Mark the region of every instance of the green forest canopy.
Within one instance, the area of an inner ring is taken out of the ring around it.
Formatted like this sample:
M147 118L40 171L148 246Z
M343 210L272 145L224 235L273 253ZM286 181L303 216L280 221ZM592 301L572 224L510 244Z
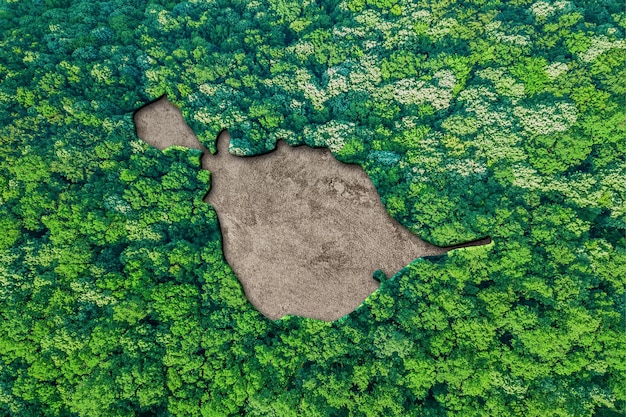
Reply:
M7 0L0 5L0 414L16 416L439 416L443 415L608 416L625 413L625 253L626 17L620 1L379 0L141 1ZM212 147L218 132L228 128L240 154L262 154L278 140L329 147L341 161L360 163L370 175L391 215L432 243L447 245L491 235L495 244L415 261L387 282L355 312L334 323L291 317L273 322L264 318L248 303L235 276L223 260L215 211L201 199L210 185L210 173L200 170L197 150L154 150L134 137L132 111L164 94L175 103L205 146Z

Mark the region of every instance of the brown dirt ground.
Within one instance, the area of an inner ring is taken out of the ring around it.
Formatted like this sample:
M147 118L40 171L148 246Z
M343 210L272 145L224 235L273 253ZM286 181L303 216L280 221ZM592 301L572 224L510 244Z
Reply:
M134 118L138 137L160 149L178 145L203 150L202 167L212 172L211 190L204 199L216 209L222 234L225 259L238 277L249 300L259 311L271 319L278 319L288 314L329 321L336 320L356 309L380 284L371 276L379 268L389 277L419 257L443 254L453 248L490 243L489 238L467 244L444 248L432 245L420 239L392 218L386 211L372 182L360 166L342 163L336 160L328 149L316 149L305 146L291 147L280 140L275 151L260 156L240 157L228 154L229 134L225 130L218 139L217 152L214 156L199 142L178 108L163 97L137 111Z

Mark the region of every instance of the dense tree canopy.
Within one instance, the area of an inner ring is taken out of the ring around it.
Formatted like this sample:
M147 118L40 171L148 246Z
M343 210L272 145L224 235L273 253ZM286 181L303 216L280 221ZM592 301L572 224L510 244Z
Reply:
M563 416L622 415L626 410L625 254L626 94L626 16L620 1L478 0L303 0L121 1L24 0L0 2L0 403L0 414L14 416L441 416ZM215 210L201 200L210 185L210 173L199 170L199 151L171 148L162 153L135 138L131 112L164 94L177 105L204 145L212 149L218 132L229 129L238 155L258 154L272 150L277 139L330 148L339 160L361 164L370 175L391 215L430 242L444 246L491 235L492 245L452 251L446 256L416 260L390 279L356 311L333 324L291 316L272 322L253 309L223 257Z

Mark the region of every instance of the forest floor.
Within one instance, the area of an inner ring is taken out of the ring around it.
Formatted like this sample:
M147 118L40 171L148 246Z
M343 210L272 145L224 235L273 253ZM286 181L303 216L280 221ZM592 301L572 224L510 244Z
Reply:
M134 117L138 137L161 150L174 145L203 150L202 167L211 171L211 190L204 199L216 209L222 235L225 258L239 279L250 302L262 313L273 320L289 314L329 321L336 320L356 309L379 285L372 274L379 269L390 277L419 257L443 254L451 249L434 246L420 239L388 214L373 183L360 166L338 162L327 148L292 147L280 140L275 151L263 155L244 157L231 155L228 151L230 136L225 130L218 139L217 152L214 156L202 145L184 120L180 110L164 97L138 110ZM490 239L485 239L456 247L490 243Z

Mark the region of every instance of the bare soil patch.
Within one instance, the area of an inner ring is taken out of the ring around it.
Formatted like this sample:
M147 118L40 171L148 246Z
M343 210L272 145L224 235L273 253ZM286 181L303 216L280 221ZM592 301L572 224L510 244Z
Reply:
M328 149L316 149L305 146L291 147L283 141L278 142L276 150L264 155L249 157L233 156L228 151L230 136L225 130L219 137L215 156L202 146L184 120L180 111L164 97L138 110L134 117L138 137L160 149L178 145L203 150L202 167L212 172L211 190L204 199L216 209L222 234L225 259L237 275L250 302L262 313L273 320L289 314L329 321L336 320L356 309L380 284L372 278L375 271L382 270L389 278L417 258L442 254L453 248L490 243L490 238L448 248L437 247L420 239L396 221L387 213L373 184L361 166L338 162Z

